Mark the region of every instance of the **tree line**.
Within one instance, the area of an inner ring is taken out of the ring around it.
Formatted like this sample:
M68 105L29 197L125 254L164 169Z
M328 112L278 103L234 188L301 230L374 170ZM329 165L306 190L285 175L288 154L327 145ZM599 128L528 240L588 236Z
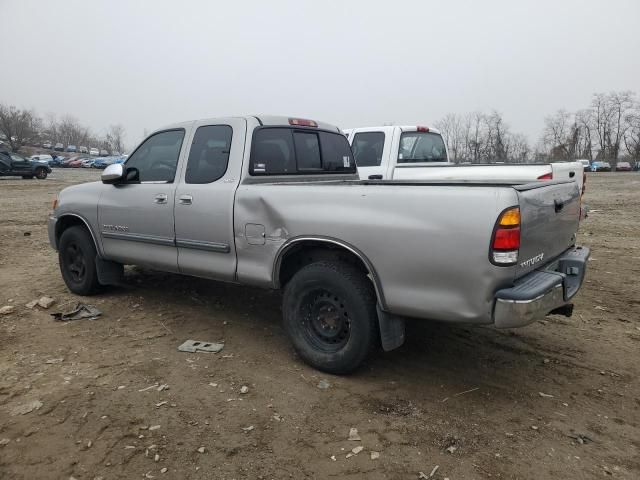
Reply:
M474 112L466 114L448 114L434 124L445 138L451 159L455 162L490 163L502 162L515 163L558 161L566 161L578 159L603 160L615 163L622 158L632 161L640 161L640 104L634 91L607 92L593 94L590 105L573 113L562 109L546 117L540 139L533 147L525 135L512 132L500 112Z
M69 145L92 147L123 153L125 149L125 128L119 124L109 126L103 136L95 133L88 127L71 115L65 115L59 118L54 114L48 114L43 118L34 111L0 103L0 134L2 134L2 141L9 145L12 151L17 152L23 145L41 145L46 142L57 143L62 143L65 147Z

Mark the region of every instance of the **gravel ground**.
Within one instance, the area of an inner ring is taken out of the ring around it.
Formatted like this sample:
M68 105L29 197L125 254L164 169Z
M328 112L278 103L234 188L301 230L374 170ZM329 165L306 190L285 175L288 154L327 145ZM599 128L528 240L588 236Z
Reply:
M586 201L594 211L581 227L579 242L591 246L593 257L572 318L550 317L523 329L503 331L420 322L408 325L408 343L396 351L376 356L361 372L349 377L332 377L313 370L296 358L281 328L280 294L136 268L127 269L127 288L113 288L89 300L68 293L58 270L56 253L47 245L46 220L54 194L66 185L97 179L99 172L88 170L57 170L45 181L0 178L0 306L15 306L14 312L0 316L0 479L174 478L179 479L287 478L418 479L421 472L433 479L543 479L640 478L640 301L637 294L640 269L640 175L636 173L588 174ZM103 311L102 318L63 323L53 321L49 313L70 308L77 301L89 301ZM181 354L175 347L189 338L225 342L224 350L217 354ZM47 310L25 304L46 294L57 302ZM357 428L361 441L348 441L349 428ZM345 458L356 445L364 448L359 454Z

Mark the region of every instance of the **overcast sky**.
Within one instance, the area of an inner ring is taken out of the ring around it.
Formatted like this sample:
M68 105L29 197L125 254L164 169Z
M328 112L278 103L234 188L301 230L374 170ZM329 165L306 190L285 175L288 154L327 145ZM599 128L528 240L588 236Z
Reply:
M109 124L120 123L126 127L129 147L138 142L144 130L183 120L235 114L269 113L293 115L328 121L345 128L386 123L428 125L447 113L495 109L503 113L512 130L523 132L536 142L545 116L560 108L573 110L587 106L593 92L628 89L640 92L640 0L433 1L196 1L0 0L0 17L2 21L0 102L34 109L39 113L72 114L101 134Z

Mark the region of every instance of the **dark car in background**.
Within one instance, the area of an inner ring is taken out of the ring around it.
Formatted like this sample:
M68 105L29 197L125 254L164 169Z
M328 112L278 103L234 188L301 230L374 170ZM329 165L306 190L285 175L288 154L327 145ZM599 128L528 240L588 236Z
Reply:
M610 172L611 170L611 166L609 162L601 161L593 161L591 165L591 171L594 172Z
M54 150L57 151L64 151L64 147L62 143L56 143L54 147Z
M630 163L625 161L621 161L616 164L616 166L615 170L618 171L628 171L628 172L632 171L632 168Z
M77 149L76 145L68 145L66 149L67 152L71 152L75 153L77 150Z
M20 176L26 179L31 179L35 177L39 179L46 179L48 174L52 171L47 162L43 161L34 161L23 157L17 154L9 152L0 152L0 176Z

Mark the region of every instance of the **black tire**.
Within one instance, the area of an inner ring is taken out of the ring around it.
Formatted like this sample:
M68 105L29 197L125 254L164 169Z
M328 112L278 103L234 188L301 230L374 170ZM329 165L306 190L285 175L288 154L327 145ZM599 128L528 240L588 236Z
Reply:
M23 175L22 178L25 179L32 179L35 178L31 175Z
M96 267L96 261L97 252L91 236L85 227L77 226L72 226L63 232L60 238L58 249L59 264L62 275L66 285L73 293L81 295L90 295L95 293L99 290L100 286L98 279Z
M322 371L334 374L347 374L355 370L362 364L379 342L379 330L376 311L376 299L373 287L366 275L351 265L338 261L321 260L303 267L294 275L285 287L283 302L284 325L296 351L308 364Z
M48 174L45 168L37 168L35 172L35 177L38 179L43 180L41 179L46 179Z

